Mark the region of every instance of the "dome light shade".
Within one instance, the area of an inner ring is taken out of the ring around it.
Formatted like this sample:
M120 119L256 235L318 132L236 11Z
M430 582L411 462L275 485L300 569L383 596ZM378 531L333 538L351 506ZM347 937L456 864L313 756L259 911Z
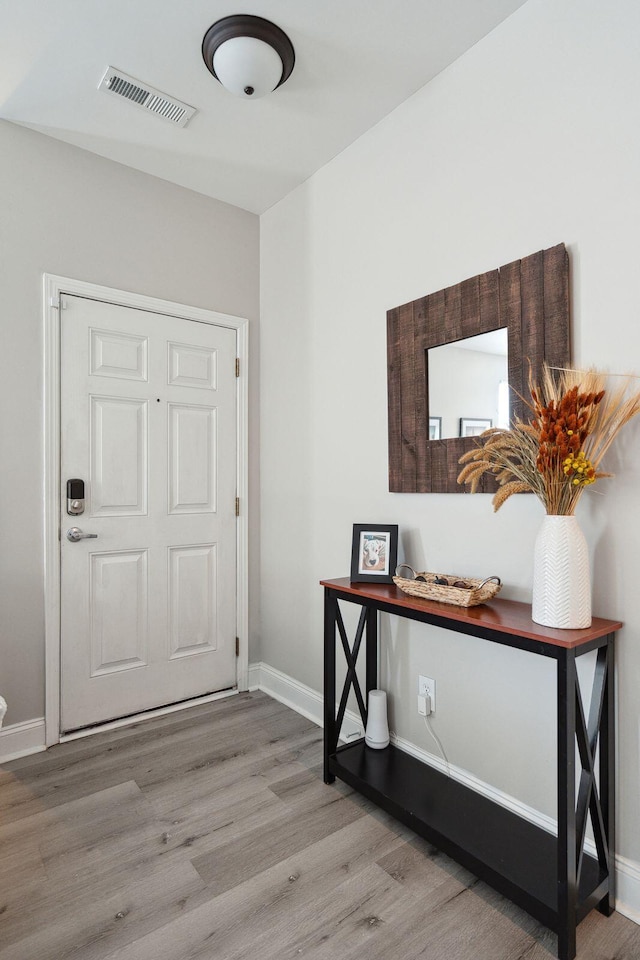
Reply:
M282 74L282 62L273 47L262 41L252 37L236 37L227 41L217 48L213 58L213 65L216 77L228 91L238 96L257 99L273 91L279 84Z
M289 39L278 26L262 18L250 15L234 15L222 19L211 26L203 39L202 52L205 64L215 78L230 92L245 99L256 99L271 92L284 82L291 74L295 61L294 49Z

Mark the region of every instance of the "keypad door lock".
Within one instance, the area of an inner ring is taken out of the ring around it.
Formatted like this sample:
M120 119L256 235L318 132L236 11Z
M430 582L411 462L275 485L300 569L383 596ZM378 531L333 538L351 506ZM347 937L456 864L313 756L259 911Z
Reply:
M69 479L66 486L67 498L67 511L68 515L75 516L83 514L85 509L85 487L83 479Z

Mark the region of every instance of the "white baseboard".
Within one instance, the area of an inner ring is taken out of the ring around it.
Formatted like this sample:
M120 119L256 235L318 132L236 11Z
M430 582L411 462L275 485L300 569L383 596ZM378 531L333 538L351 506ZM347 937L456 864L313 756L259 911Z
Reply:
M640 925L640 864L617 854L616 859L616 910L634 922Z
M249 689L259 689L307 718L321 727L323 726L323 695L263 662L258 662L249 665ZM341 739L347 741L364 736L363 723L358 715L348 709L345 713Z
M557 833L557 824L555 820L481 780L471 773L452 764L447 765L443 759L420 748L395 734L391 734L391 739L398 747L425 763L447 773L454 779L550 833ZM250 689L259 689L322 727L323 723L323 696L316 691L263 662L250 664L249 671ZM640 863L616 855L616 910L636 923L640 924ZM364 735L363 725L359 715L347 710L342 730L342 740L350 740ZM586 851L596 857L595 845L588 841L584 844Z
M392 733L391 738L393 743L403 750L421 761L446 773L454 780L477 792L521 817L550 833L557 834L557 824L553 819L480 779L473 774L453 764L445 762L442 758L420 748L408 741ZM593 849L595 855L595 845Z
M5 726L0 729L0 764L46 750L45 739L45 722L43 717Z

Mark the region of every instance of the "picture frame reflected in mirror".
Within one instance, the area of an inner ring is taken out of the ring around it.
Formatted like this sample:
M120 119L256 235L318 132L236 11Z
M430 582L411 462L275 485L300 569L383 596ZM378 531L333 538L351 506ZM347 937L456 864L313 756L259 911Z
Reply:
M440 440L442 436L442 417L434 416L435 417L429 416L429 440Z
M474 437L478 436L493 426L493 421L489 418L460 418L459 437Z

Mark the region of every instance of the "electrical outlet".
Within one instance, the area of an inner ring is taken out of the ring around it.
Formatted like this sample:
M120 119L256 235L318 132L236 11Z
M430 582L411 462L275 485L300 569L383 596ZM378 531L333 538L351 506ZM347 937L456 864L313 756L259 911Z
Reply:
M419 696L429 696L431 703L431 713L435 712L436 706L436 695L435 680L431 678L423 676L419 676L418 681L418 692Z

